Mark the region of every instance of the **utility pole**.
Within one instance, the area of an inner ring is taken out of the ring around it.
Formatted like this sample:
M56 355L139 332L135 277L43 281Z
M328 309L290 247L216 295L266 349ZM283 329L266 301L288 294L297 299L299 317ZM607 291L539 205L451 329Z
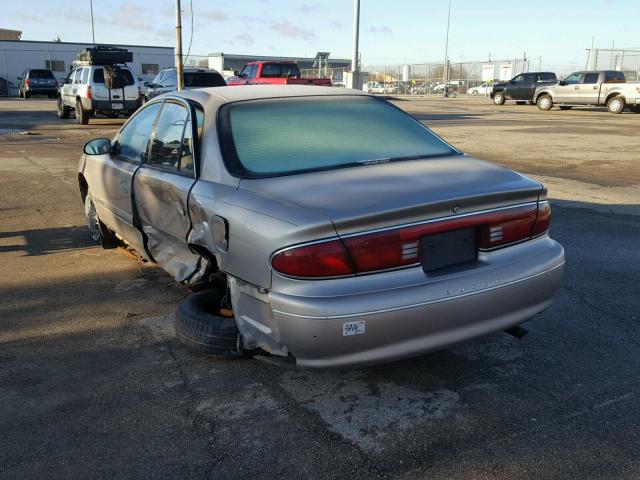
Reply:
M92 0L90 0L90 12L91 18L92 38L92 43L95 44L95 37L94 24L93 7Z
M444 64L444 86L443 90L444 92L444 96L447 97L448 95L448 85L449 75L448 52L449 32L450 26L451 8L451 4L452 0L449 0L448 11L447 25L446 34L445 53Z
M355 88L355 87L360 85L359 78L358 52L359 50L359 31L360 9L360 0L354 0L354 13L353 36L353 47L351 67L352 75L352 83L351 88Z
M181 15L181 9L180 0L176 0L176 39L175 58L177 77L177 91L183 90L183 71L182 48L182 38Z

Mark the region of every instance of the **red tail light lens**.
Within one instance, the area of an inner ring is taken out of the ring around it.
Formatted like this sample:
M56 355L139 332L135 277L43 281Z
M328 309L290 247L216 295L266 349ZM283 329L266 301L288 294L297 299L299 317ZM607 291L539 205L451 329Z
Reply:
M275 254L272 259L272 266L276 271L289 276L312 278L317 277L328 277L353 275L354 272L344 246L340 240L335 240L326 242L291 248Z
M25 84L28 88L30 84L30 80L28 79L26 81L25 79Z
M543 201L538 204L538 209L536 222L531 236L537 236L542 234L549 230L551 223L551 209L550 205L548 201Z
M347 237L342 240L336 240L288 249L278 253L272 259L272 265L275 270L286 275L310 278L344 276L393 269L418 264L420 260L420 239L425 236L461 229L476 228L479 250L490 250L529 239L545 232L549 228L551 217L550 205L546 202L472 214L405 227L394 228L378 232Z
M86 96L88 99L92 99L92 92L91 87L89 84L87 87L87 91Z

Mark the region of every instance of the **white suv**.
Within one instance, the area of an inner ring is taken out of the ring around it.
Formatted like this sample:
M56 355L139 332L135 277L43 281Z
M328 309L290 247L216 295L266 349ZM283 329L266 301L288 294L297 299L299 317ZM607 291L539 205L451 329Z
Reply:
M87 65L75 64L60 89L58 101L58 116L62 119L69 118L70 110L75 110L75 115L79 124L88 124L91 117L101 113L115 119L119 115L129 116L141 105L141 96L140 87L136 75L130 67L123 65Z

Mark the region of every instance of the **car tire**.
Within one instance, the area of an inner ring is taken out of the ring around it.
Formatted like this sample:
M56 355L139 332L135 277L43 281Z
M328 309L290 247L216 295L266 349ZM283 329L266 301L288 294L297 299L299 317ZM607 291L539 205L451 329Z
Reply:
M541 95L537 100L537 105L539 109L543 111L547 111L551 109L553 106L553 102L552 98L548 95Z
M175 325L176 337L191 350L207 355L222 358L240 358L248 356L242 348L241 336L234 318L221 316L218 311L227 293L227 289L208 289L197 293L193 293L179 304L175 316Z
M560 106L560 108L559 106L560 110L569 110L573 107L571 106Z
M607 101L607 110L611 113L615 114L619 114L623 112L626 106L626 102L624 96L618 95L611 98Z
M89 124L89 122L90 114L84 109L80 100L77 100L76 104L75 113L76 119L78 124L85 125Z
M64 104L61 97L58 97L57 106L57 113L59 118L62 119L68 119L70 115L70 108L64 105Z
M636 114L639 114L640 112L640 105L635 105L631 107L631 111Z
M23 98L23 93L21 89L20 88L18 94L19 98Z
M23 91L23 98L26 99L30 98L30 92L26 91Z
M526 105L527 101L516 101L516 104L519 105Z
M98 243L105 249L110 249L118 247L121 243L116 234L107 227L99 218L91 195L88 193L85 198L85 214L90 235L93 240Z
M505 96L503 92L498 92L494 94L493 101L495 105L504 105L504 104L506 100Z

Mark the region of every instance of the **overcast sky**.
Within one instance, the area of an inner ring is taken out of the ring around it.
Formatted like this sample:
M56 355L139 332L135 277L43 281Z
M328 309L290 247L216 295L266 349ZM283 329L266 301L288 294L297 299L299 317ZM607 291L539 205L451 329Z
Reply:
M564 70L585 67L585 49L589 47L594 35L596 47L609 48L614 40L616 47L640 47L637 23L640 16L640 0L546 0L512 1L452 0L450 59L454 62L487 59L490 52L494 59L520 58L525 51L529 57L542 57L543 66ZM192 53L203 54L218 52L291 56L313 56L318 51L330 51L333 57L351 58L353 4L351 0L294 1L286 0L193 0L194 22ZM448 0L361 0L361 53L364 64L443 61ZM174 0L93 0L96 42L174 46ZM89 0L30 0L26 3L3 1L1 27L22 30L24 40L50 40L58 36L64 41L91 41ZM191 32L190 0L183 0L184 43L188 44Z

